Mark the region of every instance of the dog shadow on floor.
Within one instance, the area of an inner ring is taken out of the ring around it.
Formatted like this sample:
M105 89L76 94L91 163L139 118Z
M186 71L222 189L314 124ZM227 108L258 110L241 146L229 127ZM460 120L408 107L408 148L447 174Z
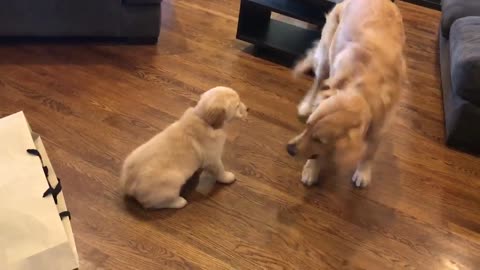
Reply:
M188 202L186 207L190 207L191 205L207 199L219 191L225 185L217 184L215 179L210 175L197 171L189 179L182 188L181 192L181 196L185 198ZM175 215L176 211L181 211L184 209L144 209L133 197L124 197L125 208L134 217L141 220L152 220L166 218Z
M375 163L371 183L368 187L360 189L353 186L351 179L353 171L340 172L335 170L333 166L327 166L320 177L317 185L304 188L303 201L280 210L277 216L278 220L292 229L302 231L307 228L309 235L316 235L311 239L306 237L305 241L309 242L314 247L324 238L328 240L338 237L340 243L345 242L341 239L351 239L353 245L345 244L331 250L332 254L336 254L341 249L342 267L353 268L360 261L370 259L362 247L368 246L377 247L386 238L391 238L394 232L390 229L399 219L395 206L402 198L401 179L402 175L397 166L397 162L393 154L392 143L385 143ZM310 220L306 224L305 220Z

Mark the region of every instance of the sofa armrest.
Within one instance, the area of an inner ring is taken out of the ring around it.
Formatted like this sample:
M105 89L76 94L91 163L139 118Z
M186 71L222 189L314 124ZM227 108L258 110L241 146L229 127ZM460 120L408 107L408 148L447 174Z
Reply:
M452 90L463 99L477 106L480 106L480 49L480 17L472 16L456 20L451 27L450 40L450 47Z
M450 29L453 23L458 19L469 16L480 16L480 0L442 0L442 12L441 27L443 36L448 39L450 34Z

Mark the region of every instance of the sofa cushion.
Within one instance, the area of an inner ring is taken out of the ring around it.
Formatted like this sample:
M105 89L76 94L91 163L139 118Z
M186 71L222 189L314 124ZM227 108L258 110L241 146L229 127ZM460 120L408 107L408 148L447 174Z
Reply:
M43 0L39 1L25 0L16 0L8 1L0 0L0 36L10 38L31 38L106 38L115 38L126 39L131 42L148 43L156 43L160 27L160 15L161 6L157 4L128 5L120 0Z
M128 5L149 5L153 4L157 5L161 3L161 0L123 0L124 3Z
M442 0L442 18L441 23L442 33L444 37L448 38L451 28L452 24L458 19L469 16L480 16L480 0Z
M480 105L480 17L466 17L456 21L452 26L450 36L451 78L452 76L452 87L456 94L476 105Z

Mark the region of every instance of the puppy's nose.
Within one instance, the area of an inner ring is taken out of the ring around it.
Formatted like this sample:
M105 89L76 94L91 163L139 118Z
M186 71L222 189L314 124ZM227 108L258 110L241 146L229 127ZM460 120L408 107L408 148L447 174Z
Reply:
M246 111L246 112L250 112L248 111L250 110L247 106Z
M297 148L295 144L288 144L287 147L287 151L289 155L294 156L297 154Z

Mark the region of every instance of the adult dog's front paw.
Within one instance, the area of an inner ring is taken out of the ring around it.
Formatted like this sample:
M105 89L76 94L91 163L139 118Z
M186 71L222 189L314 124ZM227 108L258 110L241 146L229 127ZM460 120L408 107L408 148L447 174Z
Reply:
M302 101L298 106L297 111L297 115L299 120L303 123L305 123L310 115L312 111L312 106L310 102L308 101Z
M228 184L233 183L236 179L234 174L231 172L224 172L223 176L217 180L221 183Z
M308 160L304 166L302 173L302 177L301 181L307 186L310 186L314 184L318 181L318 176L319 172L316 164L314 160Z
M352 178L352 181L357 188L366 187L368 186L371 181L371 169L367 168L361 169L357 168Z

